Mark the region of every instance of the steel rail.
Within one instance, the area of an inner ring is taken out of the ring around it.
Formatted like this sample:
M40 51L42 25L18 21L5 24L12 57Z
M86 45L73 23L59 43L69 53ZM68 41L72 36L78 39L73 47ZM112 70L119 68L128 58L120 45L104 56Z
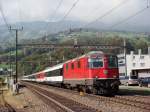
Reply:
M118 97L119 96L112 97L108 97L96 95L90 94L85 94L85 96L94 98L105 101L117 103L130 106L135 107L146 110L150 110L149 103L144 102L140 101L133 100L131 99L127 99L120 96ZM44 85L42 83L42 87L43 86L45 86L47 88L48 87L57 88L57 90L62 90L66 92L70 92L76 94L78 94L78 92L67 89L56 87L51 87L53 86ZM37 85L41 85L41 84L39 84Z
M76 106L78 106L79 109L86 109L86 112L102 112L100 111L99 111L91 107L87 106L75 101L71 100L73 103L74 101L74 105L70 106L72 105L70 105L67 107L64 105L58 102L58 104L59 108L61 105L61 109L62 107L65 111L65 107L67 111L68 110L67 112L72 112L70 111L75 112L78 110L75 109L75 111L69 108L74 108ZM30 89L31 89L35 87L36 88L36 92L38 88L38 93L42 95L44 97L50 100L51 101L48 97L52 97L51 96L46 95L47 91L49 94L50 95L52 93L50 92L43 87L39 86L41 87L37 86L39 85L24 82L22 83L28 86L26 87L30 86L29 90ZM62 96L64 99L64 101L68 100L68 99ZM57 104L57 101L54 99L52 98L52 103L53 101L53 99L55 104L55 100ZM61 95L57 95L58 97Z

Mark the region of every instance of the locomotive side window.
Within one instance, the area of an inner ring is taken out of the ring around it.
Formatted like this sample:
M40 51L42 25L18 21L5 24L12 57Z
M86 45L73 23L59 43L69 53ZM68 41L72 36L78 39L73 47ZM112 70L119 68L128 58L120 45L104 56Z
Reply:
M108 67L111 68L116 68L118 66L117 57L113 56L109 56L108 59Z
M81 66L80 61L77 62L77 67L80 68Z
M66 70L68 70L68 64L66 64Z
M72 69L74 69L74 63L72 63L71 66Z
M98 68L103 67L103 60L100 58L91 58L93 59L89 59L89 67L92 68Z

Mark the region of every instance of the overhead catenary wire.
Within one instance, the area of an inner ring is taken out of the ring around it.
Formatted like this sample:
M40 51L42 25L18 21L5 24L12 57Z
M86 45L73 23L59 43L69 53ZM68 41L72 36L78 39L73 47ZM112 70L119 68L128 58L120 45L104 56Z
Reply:
M22 25L21 26L22 17L22 13L20 4L20 0L17 0L18 13L18 17L20 24L21 27Z
M6 25L6 26L8 29L10 25L8 23L5 16L2 6L1 1L0 3L0 9L1 15L5 25Z
M22 16L23 17L22 15L21 4L20 0L17 0L18 13L18 20L19 24L17 25L22 26L23 26L21 22L23 21L22 18L23 20ZM22 32L20 32L20 37L23 36Z
M80 0L76 0L73 4L72 6L62 18L60 21L64 21L71 12L73 9L77 4Z
M138 11L132 15L119 22L114 24L111 26L110 27L111 30L112 28L122 24L131 19L140 14L146 10L150 8L148 6Z
M3 10L1 0L0 2L0 12L5 25L6 25L7 28L11 36L13 36L10 30L9 31L10 25L9 23L8 23Z
M51 14L50 19L51 22L53 18L54 17L61 6L63 2L63 0L60 0L57 6L54 10L55 11ZM46 24L47 25L43 28L46 28L47 31L49 24L50 23ZM51 26L51 28L52 28L52 27Z
M86 27L100 20L109 15L114 11L116 10L129 1L130 0L124 0L121 2L120 3L109 10L102 15L98 17L92 21L80 27Z
M65 20L71 12L76 6L77 4L80 0L75 0L75 1L71 7L67 12L68 13L64 13L66 14L59 20L55 22L61 22Z
M61 7L63 0L60 0L60 1L57 6L53 13L52 13L50 18L52 19L56 14L60 7Z
M92 16L90 15L94 13L98 10L100 10L98 9L103 7L100 7L100 4L98 4L98 7L96 7L89 12L91 13L89 13L84 17L87 18L88 16Z

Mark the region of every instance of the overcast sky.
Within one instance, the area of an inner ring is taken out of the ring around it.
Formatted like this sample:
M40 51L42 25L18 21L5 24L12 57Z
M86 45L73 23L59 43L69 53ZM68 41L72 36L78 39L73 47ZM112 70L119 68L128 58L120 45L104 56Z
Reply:
M0 5L3 10L4 13L6 18L9 23L13 23L23 21L56 21L61 19L71 7L76 0L62 0L62 3L60 7L57 11L55 15L54 14L52 18L52 15L57 6L61 0L0 0ZM122 20L142 9L147 6L147 0L80 0L77 4L73 9L66 19L67 20L79 20L87 22L89 22L100 16L104 14L108 11L122 2L125 1L120 7L107 16L100 20L102 22L106 24L113 24ZM150 27L150 8L149 8L142 13L126 22L128 23L137 24L145 25L149 25ZM0 16L0 24L3 24L4 22L1 15Z

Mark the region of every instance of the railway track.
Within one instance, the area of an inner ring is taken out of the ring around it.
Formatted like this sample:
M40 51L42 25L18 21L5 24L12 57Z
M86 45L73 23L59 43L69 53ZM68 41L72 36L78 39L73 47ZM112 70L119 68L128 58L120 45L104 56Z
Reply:
M4 89L0 90L0 112L16 112L16 110L10 105L6 102L4 98L4 94L3 90Z
M0 105L0 112L16 112L16 111L12 106L11 108L11 104L10 106L6 101L4 105Z
M58 109L65 112L101 112L95 109L82 104L66 98L56 94L50 92L46 90L41 87L36 86L32 84L28 84L26 83L25 85L34 92L43 98L44 96L44 100L48 100L46 101L47 103L52 102L60 108L56 108Z
M110 97L96 96L94 94L94 97L99 98L101 100L103 100L111 102L119 103L124 105L128 105L134 107L135 107L146 110L150 111L150 103L143 102L139 101L126 98L120 96Z
M117 95L113 97L107 97L95 95L88 94L88 96L96 97L97 98L101 100L106 101L118 103L125 105L129 105L130 106L135 107L146 110L150 111L150 102L148 102L140 101L134 98L134 95L133 98L129 97L131 98L127 98L123 96L117 96Z
M150 95L149 97L139 96L129 96L131 97L127 96L116 96L114 97L118 98L128 101L135 102L147 105L150 105ZM145 101L146 100L148 101Z
M137 98L141 97L139 98L146 98L144 99L150 98L150 96L146 96L136 95L133 97Z
M112 103L121 104L135 108L135 107L149 112L150 110L150 102L140 101L139 99L137 100L133 95L133 100L132 97L128 98L127 98L123 96L117 96L117 95L114 97L108 97L96 95L89 94L85 94L85 97L91 98L96 100L108 102ZM46 88L52 88L56 89L60 91L63 91L68 92L74 94L78 94L79 96L79 93L75 91L70 90L56 87L53 87L45 85L40 85ZM37 85L39 85L38 83Z

